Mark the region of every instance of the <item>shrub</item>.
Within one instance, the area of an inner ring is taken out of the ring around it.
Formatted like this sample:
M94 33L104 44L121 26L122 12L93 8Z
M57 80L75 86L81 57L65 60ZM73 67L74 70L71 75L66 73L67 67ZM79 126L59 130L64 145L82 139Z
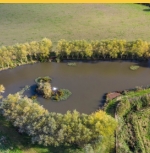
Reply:
M39 77L35 79L35 82L38 83L45 83L48 82L49 83L53 80L48 76L44 76L46 77Z
M60 101L68 99L68 98L72 93L67 89L60 89L55 92L52 92L52 96L51 99L56 101Z
M37 89L36 89L39 94L43 95L43 97L47 99L51 97L52 91L50 83L46 82L43 83L41 82L37 84L38 88L37 86Z
M122 117L128 113L130 111L131 107L130 101L126 99L126 100L119 102L117 106L116 111L117 115L121 116Z

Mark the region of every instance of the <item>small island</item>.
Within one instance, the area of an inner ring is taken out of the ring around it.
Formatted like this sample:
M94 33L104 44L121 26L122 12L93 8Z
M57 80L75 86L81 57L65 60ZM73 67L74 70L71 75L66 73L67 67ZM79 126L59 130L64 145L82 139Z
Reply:
M72 93L67 89L59 89L55 87L52 87L51 84L52 79L48 76L44 76L46 77L39 77L35 79L35 81L37 85L36 91L40 96L41 94L44 98L49 99L56 101L60 101L68 99L69 97Z
M137 65L132 65L131 64L130 69L134 71L135 70L139 69L139 66Z

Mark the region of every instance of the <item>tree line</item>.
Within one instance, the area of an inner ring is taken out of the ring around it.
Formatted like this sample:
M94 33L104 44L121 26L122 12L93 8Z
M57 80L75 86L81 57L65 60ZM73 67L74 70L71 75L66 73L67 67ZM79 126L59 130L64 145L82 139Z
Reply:
M91 58L106 59L104 58L113 59L118 59L116 58L123 59L148 59L150 56L150 43L142 40L138 40L130 42L128 42L124 40L110 40L94 41L88 42L84 40L79 40L71 41L62 40L58 41L56 52L56 55L63 58L63 57L82 58Z
M117 124L114 118L108 115L103 111L99 110L89 115L80 113L75 110L73 112L67 111L67 114L62 114L53 112L49 112L44 108L37 103L36 103L31 99L27 97L22 96L23 95L19 93L14 94L9 94L6 98L2 98L0 104L0 111L6 119L12 122L14 126L18 127L18 131L22 133L24 132L31 136L32 143L36 143L48 146L50 145L55 146L65 145L74 146L81 148L85 147L85 146L90 144L94 150L97 148L101 148L102 151L105 147L105 151L106 150L112 149L114 145L114 132L116 128ZM1 93L5 89L1 87Z
M52 44L51 40L45 38L40 41L33 41L29 43L19 44L17 44L13 46L2 46L0 49L0 69L9 68L28 63L49 61L52 57L52 56L59 59L134 59L145 60L150 58L150 43L139 39L134 41L128 42L125 40L111 40L91 41L89 42L85 40L80 40L68 41L63 39L59 41L58 41L55 52L52 49Z
M38 42L34 41L33 41L29 43L19 44L17 44L13 46L2 46L0 49L0 67L1 69L6 68L14 67L18 65L21 65L27 63L31 63L37 61L46 61L49 57L49 55L51 51L52 47L52 43L49 39L45 38Z

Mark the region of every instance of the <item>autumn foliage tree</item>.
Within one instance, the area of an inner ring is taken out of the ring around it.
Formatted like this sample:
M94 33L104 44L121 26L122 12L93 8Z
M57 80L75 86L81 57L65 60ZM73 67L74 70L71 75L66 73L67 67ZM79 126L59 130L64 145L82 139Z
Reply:
M143 59L149 59L150 57L150 43L142 40L141 39L134 41L127 42L124 40L117 40L115 39L111 40L91 41L89 42L85 40L78 40L68 41L64 39L59 40L56 47L56 50L52 52L52 47L52 43L50 39L45 38L40 41L33 41L29 43L19 44L17 44L13 46L2 46L0 49L0 69L4 69L28 63L33 63L38 61L43 62L48 61L50 57L51 53L57 57L55 58L66 59L64 58L81 59L87 58L89 59L93 58L102 59Z
M142 59L140 58L146 59L150 57L150 43L142 40L140 39L135 41L127 42L124 40L115 40L117 39L112 40L108 40L94 41L88 42L84 40L79 40L69 41L62 39L64 40L60 40L57 44L56 55L58 55L60 57L64 58L65 56L73 58L90 58L92 57L97 58L101 58L106 59L104 58L115 59L119 58L121 59L125 59L123 58L130 59Z
M0 49L0 68L2 69L6 68L15 67L15 66L38 61L47 61L49 59L50 53L52 50L52 43L49 39L45 38L38 42L36 41L29 42L31 43L18 44L11 46L2 46Z
M19 132L24 132L31 136L32 142L35 143L41 144L46 146L51 145L55 146L64 145L75 145L82 148L89 144L95 149L99 147L103 148L111 138L113 138L111 143L109 145L114 142L114 131L116 128L117 124L114 118L113 118L102 111L96 111L89 115L80 113L75 110L72 112L68 111L64 115L59 113L49 112L41 106L28 97L23 97L21 94L18 93L14 94L9 94L8 97L2 99L2 101L0 104L0 108L1 112L8 120L12 122L14 126L18 127Z

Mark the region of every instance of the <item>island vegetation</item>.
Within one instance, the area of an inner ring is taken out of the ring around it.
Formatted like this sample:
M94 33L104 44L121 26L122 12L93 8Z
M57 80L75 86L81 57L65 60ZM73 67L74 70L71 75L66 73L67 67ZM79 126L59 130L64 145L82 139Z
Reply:
M131 70L135 70L139 69L139 66L137 65L131 65L130 68Z
M58 89L54 87L54 89L52 89L50 81L51 83L52 79L48 76L44 76L46 77L39 77L35 79L35 81L37 85L36 92L41 95L45 98L47 99L51 99L55 101L60 101L68 99L69 97L72 93L67 89Z
M68 66L76 66L76 63L72 62L67 63Z

